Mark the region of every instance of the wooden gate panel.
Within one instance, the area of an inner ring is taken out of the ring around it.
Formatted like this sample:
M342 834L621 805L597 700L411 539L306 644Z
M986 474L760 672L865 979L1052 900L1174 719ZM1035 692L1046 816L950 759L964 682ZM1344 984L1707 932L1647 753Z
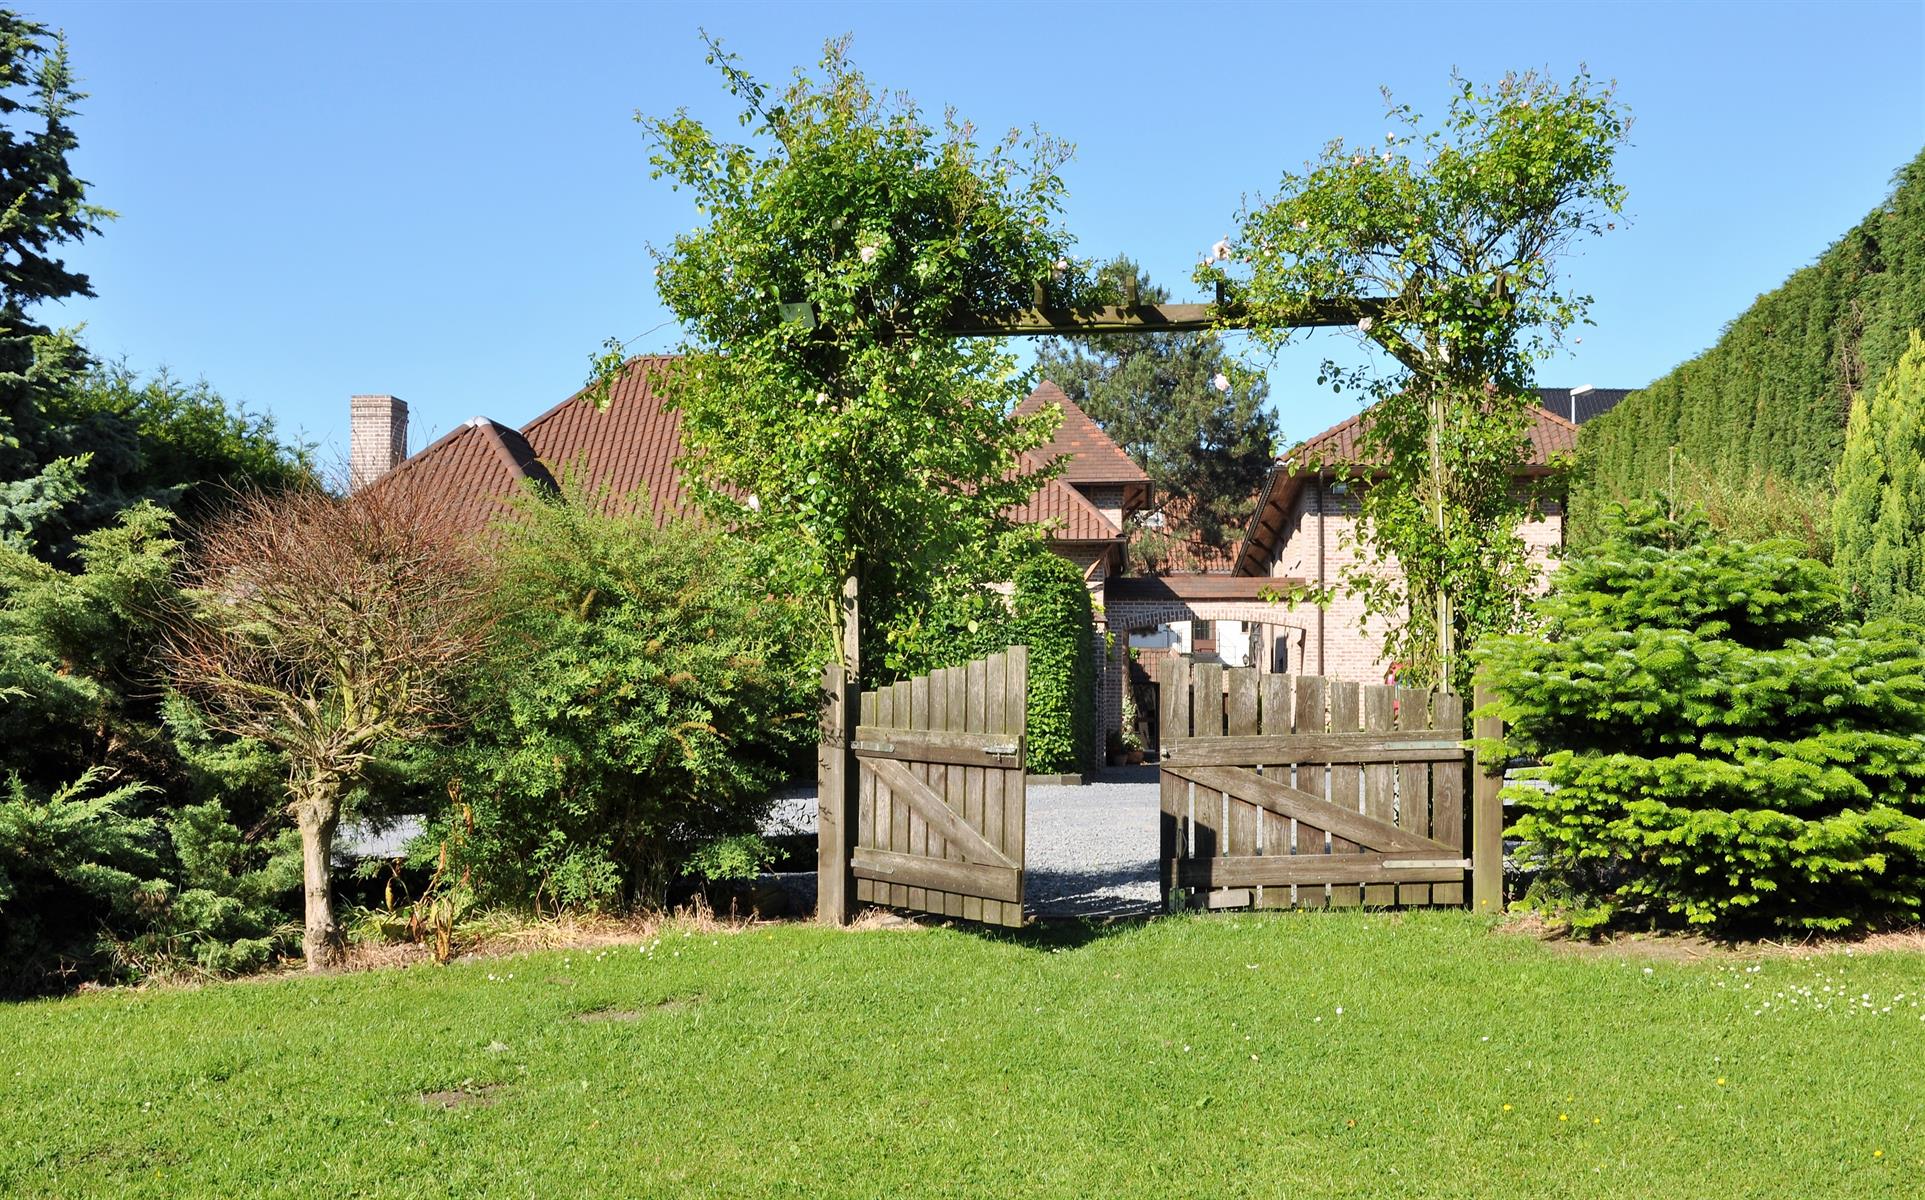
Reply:
M1024 725L1028 652L1017 647L998 655L863 693L854 749L860 775L857 839L851 859L860 900L936 914L1017 926L1023 921Z
M1162 681L1161 804L1166 887L1186 889L1207 907L1461 904L1463 873L1463 708L1457 697L1418 690L1369 687L1312 676L1281 676L1178 659L1168 662Z

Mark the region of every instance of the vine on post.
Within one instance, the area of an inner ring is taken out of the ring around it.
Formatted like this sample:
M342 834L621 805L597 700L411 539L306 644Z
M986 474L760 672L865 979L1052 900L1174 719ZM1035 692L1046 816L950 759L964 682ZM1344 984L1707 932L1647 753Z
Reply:
M1074 287L1058 217L1068 145L1035 131L985 141L954 113L932 123L907 96L879 94L849 60L847 38L827 45L817 74L801 73L781 92L761 84L711 38L707 56L738 103L747 141L728 141L683 110L667 118L638 117L654 143L654 174L692 192L704 223L655 252L660 293L687 331L668 403L680 410L691 487L709 517L748 536L762 557L771 587L818 600L820 647L836 646L841 581L852 574L860 581L863 643L881 645L891 631L915 626L956 594L1005 578L1038 534L1016 528L1003 514L1032 493L1044 474L1023 458L1048 438L1053 415L1011 416L1028 382L1000 341L961 340L940 332L961 314L995 314L1029 307L1037 286ZM871 677L882 658L865 656Z
M1590 297L1573 291L1559 273L1561 260L1578 241L1609 231L1621 218L1625 194L1613 171L1630 123L1613 90L1582 71L1566 86L1534 73L1513 74L1484 89L1455 76L1446 117L1433 128L1411 106L1387 102L1391 130L1380 143L1358 146L1335 140L1301 173L1285 172L1275 197L1244 208L1237 229L1197 270L1198 281L1219 284L1243 309L1260 342L1275 347L1290 340L1310 304L1388 298L1380 315L1358 321L1358 336L1389 354L1398 366L1387 372L1325 363L1318 382L1368 400L1357 533L1364 553L1345 581L1365 600L1365 615L1388 625L1385 653L1411 685L1468 689L1467 646L1485 633L1519 628L1536 574L1516 529L1538 501L1518 483L1529 447L1533 366L1558 348L1567 332L1586 321Z

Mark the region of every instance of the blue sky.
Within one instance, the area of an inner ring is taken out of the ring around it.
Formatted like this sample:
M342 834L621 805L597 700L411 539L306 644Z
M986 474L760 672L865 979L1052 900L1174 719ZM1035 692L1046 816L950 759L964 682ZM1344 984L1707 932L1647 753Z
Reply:
M932 112L951 104L985 130L1034 123L1077 144L1066 219L1087 255L1130 252L1183 300L1196 257L1228 229L1243 196L1266 191L1335 135L1374 141L1384 133L1379 85L1433 113L1453 66L1475 80L1533 66L1567 77L1580 61L1617 84L1636 121L1621 166L1633 221L1570 264L1573 284L1596 297L1595 329L1539 375L1545 385L1640 385L1707 346L1752 299L1810 260L1886 195L1893 171L1925 146L1925 3L1356 5L984 4L437 5L23 4L30 15L65 29L85 91L78 169L120 219L72 256L100 293L62 312L99 355L196 377L341 456L350 393L394 392L411 404L415 447L479 413L517 425L569 394L604 337L634 338L634 350L670 349L677 334L653 292L646 248L695 223L688 199L649 179L636 109L732 122L734 110L701 55L697 26L721 36L764 79L816 60L824 37L852 31L857 61L877 83L908 91ZM1352 404L1313 387L1317 359L1348 344L1327 333L1274 362L1271 393L1289 437L1309 435L1349 414Z

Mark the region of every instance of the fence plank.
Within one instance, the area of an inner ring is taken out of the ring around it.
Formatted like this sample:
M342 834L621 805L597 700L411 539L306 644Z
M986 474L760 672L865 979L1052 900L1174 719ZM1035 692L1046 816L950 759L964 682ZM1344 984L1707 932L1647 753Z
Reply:
M1004 777L1004 826L1002 848L1007 858L1021 868L1025 864L1026 844L1026 761L998 772ZM1028 672L1028 647L1016 645L1005 652L1004 706L999 732L1015 734L1019 742L1026 742L1026 707ZM1021 927L1025 919L1020 887L1015 902L1004 902L1003 925Z
M1464 845L1464 816L1463 803L1466 768L1455 764L1437 763L1431 767L1432 837L1461 853ZM1441 692L1434 699L1434 726L1439 730L1463 736L1464 712L1461 696ZM1465 899L1462 882L1436 884L1432 889L1431 902L1435 905L1461 905Z
M1286 674L1264 674L1261 685L1261 734L1268 737L1289 735L1294 723L1294 699L1291 676ZM1266 808L1261 818L1262 854L1289 856L1292 851L1292 822L1288 816ZM1294 899L1292 888L1285 886L1259 887L1255 902L1260 907L1288 908ZM1258 760L1259 768L1266 779L1287 784L1295 777L1290 765Z
M1259 672L1253 668L1237 668L1227 671L1227 730L1230 735L1255 735L1259 733ZM1232 793L1227 793L1228 816L1222 852L1228 854L1256 854L1260 811L1255 804L1239 799Z
M1246 765L1254 761L1305 763L1340 763L1465 761L1461 738L1452 738L1427 728L1407 731L1265 735L1255 737L1201 736L1181 747L1173 761L1217 765ZM1321 686L1326 682L1321 677L1299 676ZM1414 694L1421 698L1429 694L1419 691Z
M1159 782L1161 813L1159 823L1160 851L1159 889L1162 910L1168 911L1177 862L1187 855L1186 821L1188 784L1159 769ZM1188 660L1172 655L1162 663L1158 681L1158 747L1159 765L1169 754L1178 740L1188 737L1191 682Z
M859 848L855 857L857 877L912 881L905 889L926 894L932 889L941 894L948 889L967 890L998 898L997 902L1021 902L1021 872L1009 867L961 862ZM904 886L892 882L889 886Z
M904 681L909 695L909 728L913 731L927 731L929 727L930 679L926 674ZM908 853L913 856L929 857L934 851L924 807L910 802ZM912 885L909 890L909 906L921 911L939 910L939 901L934 904L925 889ZM928 767L918 764L905 768L905 773L919 782L926 783Z
M1498 913L1504 909L1503 850L1503 806L1501 796L1504 764L1501 758L1491 758L1479 753L1473 773L1473 805L1471 841L1473 910L1480 913ZM1502 719L1494 716L1479 716L1474 724L1477 739L1500 739L1503 735ZM1495 702L1496 696L1480 683L1474 694L1474 703L1479 710Z
M1360 732L1360 687L1355 681L1332 681L1329 687L1330 727L1332 734L1347 734ZM1351 813L1360 812L1360 767L1352 764L1332 764L1329 769L1329 798L1333 806ZM1332 907L1356 907L1362 902L1361 886L1332 882L1329 901ZM1361 848L1357 843L1339 836L1334 825L1331 829L1331 854L1338 855L1357 853Z
M1430 828L1430 800L1429 771L1426 764L1403 763L1398 766L1398 823L1402 828L1427 836ZM1431 729L1429 709L1430 692L1422 690L1399 687L1397 691L1397 725L1400 730L1410 731ZM1421 906L1430 904L1431 890L1427 883L1399 884L1398 901L1403 906Z
M1192 729L1196 736L1222 736L1224 729L1223 666L1219 663L1199 662L1194 665L1192 676ZM1225 802L1222 793L1192 785L1190 789L1193 856L1199 859L1212 858L1222 853Z
M854 844L858 847L873 847L877 845L876 786L872 773L859 771L859 812L857 838ZM865 723L875 720L877 708L876 694L872 691L864 691L860 698L860 720ZM865 903L877 903L877 886L874 881L858 878L856 899Z
M1320 676L1302 676L1297 679L1294 727L1298 739L1325 734L1327 680ZM1295 821L1295 852L1297 856L1323 855L1328 853L1326 833L1321 827L1307 823L1299 817ZM1304 764L1299 758L1295 773L1295 787L1318 797L1327 796L1327 770L1322 763ZM1321 908L1327 904L1326 888L1321 882L1298 884L1295 890L1295 902L1298 907Z
M1301 888L1321 888L1326 880L1337 877L1363 883L1410 880L1433 882L1461 880L1465 871L1460 860L1442 866L1437 859L1403 857L1414 865L1400 868L1392 866L1400 856L1363 853L1353 855L1235 856L1185 861L1178 875L1185 885L1201 888L1227 888L1297 884Z
M925 736L933 737L945 735L952 726L949 713L950 685L955 668L943 668L931 673L929 727ZM942 800L945 806L969 824L964 801L951 786L949 777L952 772L960 776L963 768L932 760L924 760L929 763L928 772L932 791ZM953 892L943 892L939 911L948 916L962 916L963 896ZM961 858L958 848L945 837L941 857L952 861Z
M1394 767L1377 761L1363 766L1364 799L1363 808L1365 814L1380 822L1394 823L1396 818L1394 791ZM1364 685L1363 692L1364 729L1372 733L1384 733L1394 728L1395 688L1381 685ZM1364 888L1364 904L1372 906L1390 907L1396 903L1396 886L1383 884L1370 884Z
M1004 848L1003 825L1003 791L1004 771L986 766L966 768L966 807L972 809L986 840L1000 850ZM989 718L992 702L989 692L990 682L1001 658L999 654L986 661L971 662L962 671L963 706L960 723L966 731L988 737L994 728ZM1001 924L1004 908L1000 901L972 897L965 900L964 917Z

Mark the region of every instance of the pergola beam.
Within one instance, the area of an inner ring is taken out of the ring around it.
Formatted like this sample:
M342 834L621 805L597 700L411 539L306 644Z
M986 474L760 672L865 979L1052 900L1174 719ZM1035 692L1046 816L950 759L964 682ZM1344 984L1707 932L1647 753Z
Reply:
M1246 309L1240 304L1192 304L1143 304L1127 306L1034 307L1002 315L963 318L939 332L945 336L974 337L1069 336L1116 333L1135 334L1196 332L1219 328L1247 328L1250 322ZM1372 298L1355 301L1310 303L1287 324L1300 328L1348 326L1381 315L1387 302Z

